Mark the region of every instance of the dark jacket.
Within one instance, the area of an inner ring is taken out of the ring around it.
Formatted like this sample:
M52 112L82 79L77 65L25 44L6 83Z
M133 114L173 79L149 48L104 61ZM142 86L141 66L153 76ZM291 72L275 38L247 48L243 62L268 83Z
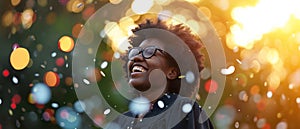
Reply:
M213 126L208 117L198 104L194 101L188 98L180 96L176 94L165 94L159 99L154 104L151 110L142 118L138 118L138 116L129 111L120 116L111 123L113 124L108 124L105 128L109 129L114 128L117 126L122 129L214 129Z

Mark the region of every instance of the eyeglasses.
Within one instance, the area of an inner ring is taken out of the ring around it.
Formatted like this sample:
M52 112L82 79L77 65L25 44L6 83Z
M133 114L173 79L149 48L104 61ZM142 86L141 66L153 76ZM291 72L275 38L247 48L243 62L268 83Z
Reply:
M128 53L128 57L129 59L140 54L141 52L144 59L148 59L152 57L156 52L158 50L163 53L164 53L164 51L158 48L153 46L151 46L144 48L138 47L134 47L130 49Z

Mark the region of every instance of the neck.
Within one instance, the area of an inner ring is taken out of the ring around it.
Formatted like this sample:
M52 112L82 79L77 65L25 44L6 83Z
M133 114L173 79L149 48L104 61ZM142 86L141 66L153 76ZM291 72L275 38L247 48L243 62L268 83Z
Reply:
M140 92L139 95L144 97L148 99L152 104L156 102L157 100L158 99L165 94L165 90L164 89L162 90L163 89L150 90L152 89L148 90L144 92Z

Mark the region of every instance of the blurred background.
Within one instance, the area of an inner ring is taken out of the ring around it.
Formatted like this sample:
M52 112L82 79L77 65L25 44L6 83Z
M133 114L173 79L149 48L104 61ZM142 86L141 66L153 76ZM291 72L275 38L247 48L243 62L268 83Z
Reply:
M227 67L219 70L226 78L226 85L220 102L214 113L210 117L216 128L221 129L295 129L300 128L298 122L300 118L300 10L300 1L296 0L185 0L195 6L209 19L216 31L222 43L225 52ZM0 14L1 18L0 33L0 129L39 129L80 128L84 129L97 128L103 123L105 116L95 116L91 118L84 113L83 107L78 100L74 89L77 85L73 84L72 73L72 51L81 30L88 18L107 3L118 4L123 0L1 0L0 5ZM96 74L95 81L88 78L83 82L96 81L101 85L101 92L113 107L122 112L128 110L128 100L121 97L111 83L109 66L114 53L118 47L118 40L130 34L129 29L136 27L137 23L150 16L145 15L131 16L140 11L148 11L167 12L160 7L168 4L173 0L147 0L147 6L140 9L141 0L134 0L130 9L125 12L127 18L116 22L107 22L107 26L116 26L120 33L109 33L104 29L100 36L114 37L110 47L104 45L99 53L95 62L100 67L89 70ZM211 78L209 55L206 54L205 68L201 74L201 84L197 98L200 105L204 103L207 94L215 94L219 87L218 81ZM185 17L185 10L179 10L176 14L167 14L185 23L198 33L205 34L205 26L195 20ZM104 114L108 114L111 110L104 110Z

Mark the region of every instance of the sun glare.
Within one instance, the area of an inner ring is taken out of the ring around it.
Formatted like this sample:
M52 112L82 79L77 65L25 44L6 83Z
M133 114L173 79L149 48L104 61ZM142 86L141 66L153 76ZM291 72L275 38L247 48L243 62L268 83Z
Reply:
M291 17L299 18L300 13L300 9L295 5L300 5L300 1L296 0L260 0L255 6L251 6L239 7L234 8L231 13L233 19L236 23L230 27L231 33L226 36L229 38L228 42L232 42L226 44L231 44L230 46L234 46L232 44L236 46L248 49L252 49L254 42L260 40L263 36L263 35L273 31L277 29L282 28L288 23Z

